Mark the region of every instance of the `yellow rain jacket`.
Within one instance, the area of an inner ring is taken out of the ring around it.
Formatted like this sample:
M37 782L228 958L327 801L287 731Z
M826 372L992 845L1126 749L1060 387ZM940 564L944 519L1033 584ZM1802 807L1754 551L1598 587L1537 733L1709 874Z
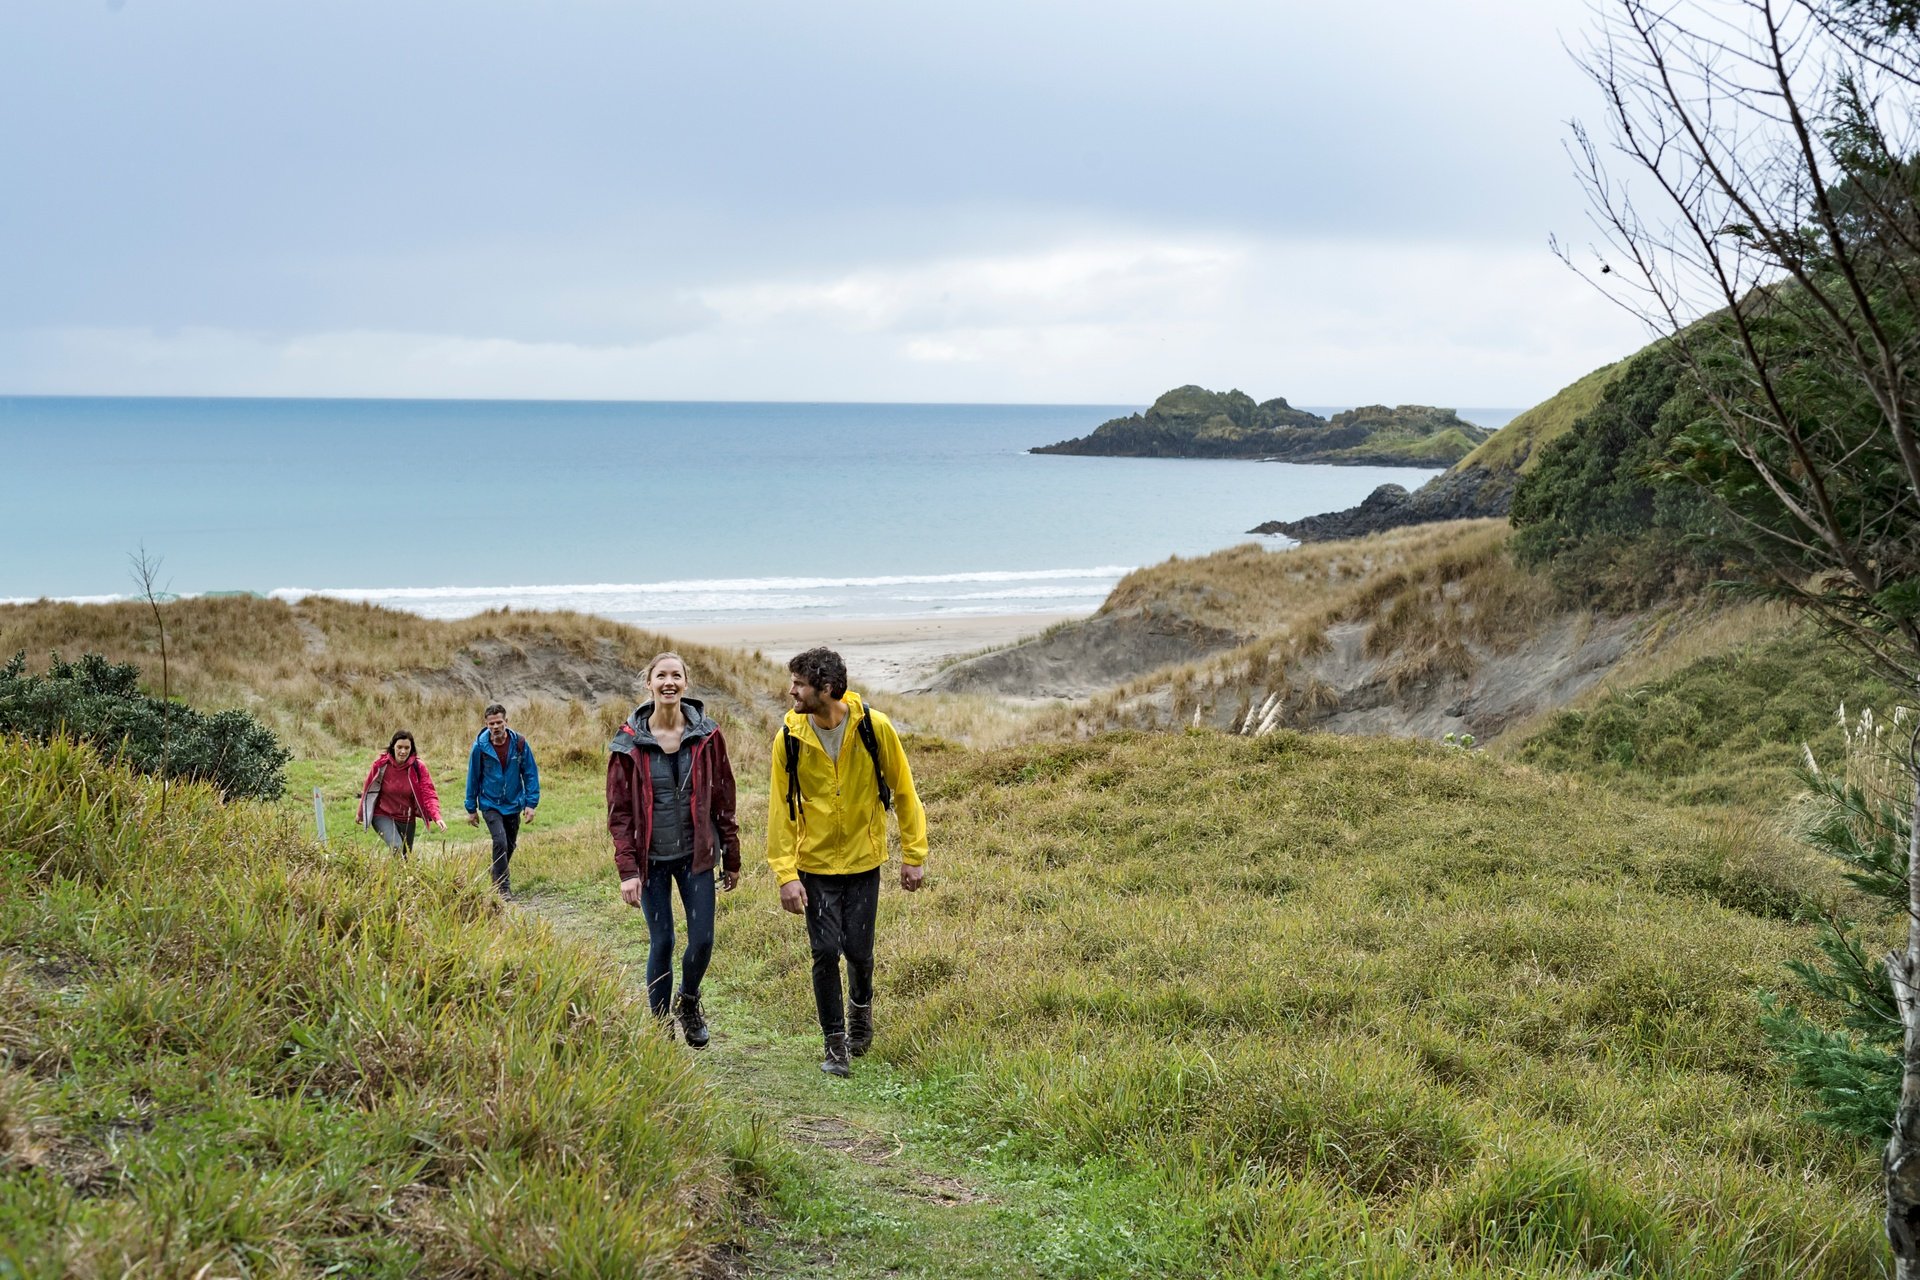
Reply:
M849 691L843 699L850 713L836 767L805 714L790 709L784 723L800 743L798 771L802 805L796 819L789 816L786 750L779 734L773 742L767 856L780 885L798 879L798 872L843 874L863 872L883 864L887 857L886 813L880 802L872 759L858 732L858 719L867 712L858 694ZM873 725L899 826L903 860L910 865L923 865L928 851L926 820L898 734L885 714L874 711Z

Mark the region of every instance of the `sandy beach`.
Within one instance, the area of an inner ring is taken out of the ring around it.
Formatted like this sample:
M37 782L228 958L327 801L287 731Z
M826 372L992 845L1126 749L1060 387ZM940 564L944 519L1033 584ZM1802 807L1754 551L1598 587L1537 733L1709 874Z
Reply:
M1002 647L1035 634L1056 623L1085 616L1081 613L1023 613L1019 614L842 620L819 618L671 628L672 637L686 642L757 650L777 662L814 645L830 645L843 655L855 688L892 693L918 687L948 659L992 647Z

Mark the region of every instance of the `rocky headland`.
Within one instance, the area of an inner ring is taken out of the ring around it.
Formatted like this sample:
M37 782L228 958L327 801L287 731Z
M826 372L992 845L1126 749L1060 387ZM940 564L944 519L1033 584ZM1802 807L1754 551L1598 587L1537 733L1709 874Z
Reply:
M1091 456L1261 459L1301 463L1446 467L1466 456L1494 433L1459 418L1452 409L1413 405L1370 405L1342 412L1329 419L1291 406L1283 397L1258 403L1240 390L1219 393L1190 384L1161 395L1145 413L1109 420L1087 436L1035 448L1033 453Z
M1397 484L1380 485L1356 507L1290 520L1269 520L1254 527L1249 533L1286 536L1305 543L1344 540L1399 528L1440 521L1507 517L1516 485L1538 456L1539 448L1569 431L1579 418L1591 410L1626 363L1619 362L1595 371L1520 415L1449 466L1447 470L1412 492Z
M1460 465L1433 478L1420 488L1411 492L1399 484L1382 484L1356 507L1290 520L1265 521L1247 532L1258 534L1283 535L1305 543L1351 539L1378 532L1437 521L1506 516L1519 472L1508 468Z

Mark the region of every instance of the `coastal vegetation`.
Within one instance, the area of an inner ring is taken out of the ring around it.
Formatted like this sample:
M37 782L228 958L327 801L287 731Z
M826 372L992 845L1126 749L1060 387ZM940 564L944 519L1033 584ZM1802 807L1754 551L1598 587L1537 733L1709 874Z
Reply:
M1444 467L1463 457L1491 435L1488 430L1460 419L1454 410L1412 405L1371 405L1341 412L1328 419L1290 406L1283 397L1257 403L1238 389L1219 394L1190 384L1162 394L1146 412L1109 420L1086 436L1033 449L1038 454L1183 458L1259 458L1301 463Z
M303 744L291 775L326 791L344 835L315 846L299 805L220 804L212 791L184 788L160 826L147 785L79 747L14 745L0 847L10 852L0 967L23 1002L3 1041L12 1120L0 1202L22 1275L134 1255L127 1241L174 1229L161 1255L229 1266L267 1255L396 1274L603 1274L616 1246L672 1275L732 1250L857 1277L917 1266L956 1275L1434 1275L1875 1276L1879 1257L1870 1153L1817 1124L1761 1026L1761 999L1818 940L1801 916L1848 908L1850 889L1772 821L1788 777L1772 743L1729 737L1711 766L1739 778L1750 746L1771 784L1719 796L1664 788L1658 752L1623 764L1576 750L1529 765L1504 752L1292 732L1104 734L1026 723L1027 743L980 750L919 732L908 743L939 841L932 894L885 897L882 1040L845 1106L866 1127L822 1135L820 1114L843 1109L812 1076L802 933L776 909L763 863L721 905L715 1048L698 1061L650 1036L627 962L645 934L612 894L598 794L603 746L659 638L573 615L498 614L449 624L334 602L219 600L168 604L170 635L224 638L222 650L178 644L174 677L209 709L244 704ZM1223 630L1306 629L1318 612L1385 622L1404 641L1429 627L1413 609L1468 604L1446 626L1507 644L1555 606L1551 583L1511 564L1498 524L1435 527L1281 555L1251 547L1140 570L1114 592L1113 611L1177 602ZM356 845L343 811L397 692L424 739L465 746L481 699L511 688L514 724L535 727L552 793L519 856L527 913L500 910L486 892L482 841L429 842L404 866ZM702 693L727 716L743 786L743 839L758 850L778 668L745 656L688 651ZM0 608L0 633L19 644L63 619L91 647L138 650L144 633L116 607ZM615 1116L588 1064L655 1081L642 1114ZM1738 693L1700 701L1691 741L1713 743L1748 710ZM888 696L902 724L962 723L961 700ZM1685 675L1742 635L1777 632L1781 619L1750 611L1677 667ZM1670 624L1669 652L1725 623ZM1840 672L1806 702L1858 690ZM307 665L330 672L318 713ZM643 1152L653 1183L626 1180Z
M84 745L0 737L0 1274L18 1277L268 1275L445 1276L691 1274L730 1231L739 1197L768 1177L752 1118L727 1113L650 1022L604 955L556 939L533 919L505 911L460 858L396 864L348 841L320 846L281 810L254 802L225 802L207 785L176 785L162 817L158 786Z
M164 777L208 782L227 798L276 799L284 790L283 768L289 756L267 729L244 710L232 709L209 715L141 692L139 671L132 663L112 663L93 653L71 663L54 658L44 676L27 675L24 650L0 666L0 731L43 742L67 736L117 751L137 771Z
M1855 787L1864 706L1910 717L1917 629L1910 254L1873 237L1887 209L1912 211L1913 170L1841 95L1836 142L1851 188L1820 191L1821 228L1704 218L1709 244L1785 273L1727 297L1727 310L1567 389L1443 493L1514 504L1514 520L1454 520L1277 553L1249 546L1133 573L1092 619L950 667L942 682L1103 660L1109 689L1016 721L984 715L977 693L893 696L936 837L930 892L885 895L879 1042L845 1091L813 1072L805 940L757 859L721 909L714 1046L698 1059L666 1041L633 1000L640 925L614 894L600 808L603 749L660 637L568 615L495 614L444 624L336 602L194 601L163 605L180 693L202 712L247 710L295 750L288 778L342 810L370 751L398 721L455 777L481 701L502 698L541 748L550 793L521 852L518 907L488 896L480 841L431 841L411 863L309 838L301 803L231 800L193 783L162 809L151 781L54 731L0 750L0 1258L13 1273L725 1274L732 1256L783 1274L1043 1276L1870 1277L1914 1268L1915 1187L1902 1154L1920 1132L1920 1074L1902 1079L1917 941L1882 964L1912 918L1913 761L1876 742L1877 788ZM764 840L765 770L782 672L759 656L687 648L700 690L735 735L745 846ZM1317 429L1284 403L1184 388L1112 431L1149 454L1182 434L1218 456ZM0 648L144 662L147 610L36 605L0 609ZM1337 429L1416 431L1429 411L1366 412ZM1803 612L1706 593L1721 575L1766 588Z
M1702 586L1729 562L1723 518L1698 486L1657 482L1657 473L1675 446L1675 435L1685 421L1684 398L1677 396L1683 371L1671 352L1655 347L1634 356L1608 382L1597 403L1577 420L1577 428L1562 432L1535 449L1512 497L1513 552L1523 564L1544 566L1566 597L1622 607L1637 607Z

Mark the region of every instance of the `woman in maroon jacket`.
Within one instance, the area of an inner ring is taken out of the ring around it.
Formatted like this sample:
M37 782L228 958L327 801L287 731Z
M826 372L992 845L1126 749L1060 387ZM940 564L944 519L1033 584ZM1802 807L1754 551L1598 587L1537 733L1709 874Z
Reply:
M644 911L651 942L646 974L649 1005L656 1017L676 1017L689 1047L704 1048L710 1038L700 1003L700 984L712 956L714 934L716 850L725 891L737 886L741 863L735 812L735 782L722 732L697 699L685 697L688 681L684 660L669 651L653 658L645 678L652 699L635 710L611 743L606 787L608 820L623 901ZM687 935L679 991L670 998L675 933L671 904L676 885L686 919Z
M423 817L444 832L447 826L441 815L436 789L423 760L418 756L411 731L400 729L391 737L388 749L376 758L362 786L359 809L359 823L376 831L394 851L404 854L412 849L416 817Z

